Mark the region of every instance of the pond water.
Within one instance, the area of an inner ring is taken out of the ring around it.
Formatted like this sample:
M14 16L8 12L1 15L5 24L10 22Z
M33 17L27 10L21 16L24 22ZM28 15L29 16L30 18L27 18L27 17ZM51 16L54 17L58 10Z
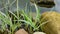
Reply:
M31 0L19 0L19 7L20 9L24 9L26 6L27 4L27 12L29 8L30 9L32 9L30 10L34 12L35 11L35 7L33 6L31 6L30 1ZM55 11L60 12L60 0L54 0L54 1L56 5L54 7L50 8L38 7L41 11L41 13L45 12L46 11L51 11L51 10ZM10 6L10 10L15 11L16 9L16 2L11 5L13 6ZM0 11L1 9L2 8L3 8L2 4L2 0L0 0ZM9 6L7 5L6 4L8 4L7 0L4 1L5 3L6 6ZM14 2L16 0L10 0L10 3ZM2 10L3 12L3 9Z

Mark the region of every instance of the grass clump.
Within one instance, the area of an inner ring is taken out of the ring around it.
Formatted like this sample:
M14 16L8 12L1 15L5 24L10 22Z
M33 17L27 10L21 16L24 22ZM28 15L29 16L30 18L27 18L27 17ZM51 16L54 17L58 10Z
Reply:
M32 21L33 18L32 18L32 16L29 17L28 15L25 13L25 10L20 10L20 11L18 11L18 13L16 12L14 13L10 11L7 12L7 14L5 14L4 13L0 11L0 19L2 21L1 28L2 28L2 32L4 32L5 30L9 30L7 32L9 32L10 34L14 34L15 30L20 27L20 28L23 28L22 24L23 24L23 21L25 23L24 25L25 25L25 28L27 30L28 29L28 31L30 31L30 32L32 31L33 33L35 30L38 30L38 26L37 26L38 25L37 22L39 20L40 16L39 12L37 11L37 16L36 16L36 19L34 19L35 20L35 22ZM20 13L22 13L20 14ZM17 15L18 14L18 15ZM39 16L38 15L39 15ZM31 17L31 18L30 17ZM38 17L39 17L39 18ZM37 24L37 25L36 25ZM29 28L28 28L29 27Z
M6 14L3 13L3 12L0 11L0 19L2 21L2 24L1 24L1 31L2 31L2 34L14 34L16 32L16 30L21 29L22 28L25 29L26 31L28 31L29 34L33 34L33 32L35 32L35 31L40 31L40 26L42 26L43 25L43 23L41 24L41 22L40 22L40 16L42 16L40 15L40 10L37 7L35 3L35 8L36 8L36 16L35 19L33 19L34 18L25 12L26 11L26 9L23 10L23 9L22 10L18 10L18 8L19 6L18 6L18 0L17 0L16 5L17 6L17 10L15 12L13 12L8 9L7 9ZM9 8L9 6L8 7ZM7 32L5 33L5 32ZM33 21L34 20L34 21ZM3 32L4 32L4 33Z

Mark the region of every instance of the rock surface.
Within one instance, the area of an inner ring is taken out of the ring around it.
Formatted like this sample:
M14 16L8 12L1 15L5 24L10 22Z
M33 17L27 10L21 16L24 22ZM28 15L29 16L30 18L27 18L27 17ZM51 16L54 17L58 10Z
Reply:
M21 30L19 30L14 34L29 34L23 29L19 29Z
M53 11L53 12L44 12L41 17L42 18L41 21L43 23L43 22L47 22L47 23L42 26L42 29L45 33L47 33L47 34L60 34L60 13L58 13ZM48 22L47 21L48 21Z
M41 7L52 8L54 6L55 6L54 0L29 0L33 3L37 3L36 4Z

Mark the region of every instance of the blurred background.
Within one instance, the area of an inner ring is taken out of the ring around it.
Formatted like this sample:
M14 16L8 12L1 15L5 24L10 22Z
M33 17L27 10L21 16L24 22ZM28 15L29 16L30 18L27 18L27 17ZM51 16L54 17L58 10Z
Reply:
M3 11L4 12L8 9L12 11L16 11L16 0L0 0L0 11ZM27 5L27 11L30 10L34 12L36 11L34 6L32 5L31 7L30 0L19 0L18 3L19 1L18 7L19 5L19 9L24 9ZM55 6L51 8L47 8L41 7L38 6L39 10L40 8L41 13L45 12L46 11L51 11L51 10L55 11L60 12L60 0L54 0L55 4ZM6 10L5 11L5 9L6 9Z

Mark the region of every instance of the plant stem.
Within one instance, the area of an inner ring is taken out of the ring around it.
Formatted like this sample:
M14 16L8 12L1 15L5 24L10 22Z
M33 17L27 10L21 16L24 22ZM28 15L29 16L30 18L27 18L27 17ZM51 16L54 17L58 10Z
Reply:
M18 6L18 0L17 1L17 15L19 19L19 17Z
M17 16L19 21L20 17L19 19L19 14L18 7L19 7L18 4L18 0L17 1ZM19 23L19 22L20 21L16 22Z

